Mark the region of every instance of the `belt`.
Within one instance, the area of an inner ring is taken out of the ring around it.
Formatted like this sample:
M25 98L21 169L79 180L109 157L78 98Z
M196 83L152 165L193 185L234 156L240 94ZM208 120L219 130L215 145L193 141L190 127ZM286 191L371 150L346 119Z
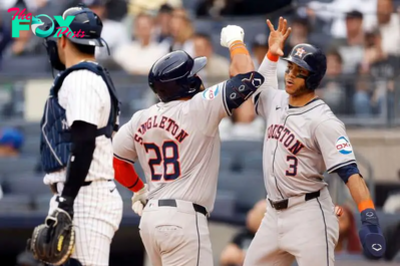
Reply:
M172 199L161 199L156 201L158 201L158 206L161 207L177 207L177 203L176 200ZM202 206L195 203L192 203L193 207L195 211L202 214L206 216L208 215L206 208ZM148 202L147 200L146 204L146 206Z
M274 209L279 210L287 209L289 204L289 199L285 199L280 201L273 201L269 199L268 199L271 205ZM318 192L314 192L305 194L305 196L304 201L308 201L312 199L316 198L320 196L320 191L316 191Z
M51 190L54 194L58 194L57 184L59 183L54 183L49 185ZM83 186L88 186L92 184L93 181L85 181L82 186L85 187ZM108 182L114 181L111 179L109 180L105 180Z

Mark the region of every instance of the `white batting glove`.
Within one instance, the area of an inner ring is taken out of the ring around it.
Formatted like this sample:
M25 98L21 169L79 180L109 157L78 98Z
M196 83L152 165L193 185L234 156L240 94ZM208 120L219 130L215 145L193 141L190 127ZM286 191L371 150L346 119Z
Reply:
M140 216L142 215L143 209L146 203L148 197L148 193L147 184L144 184L144 187L139 191L133 194L133 197L131 198L132 202L132 210L137 214Z
M220 42L221 46L229 48L232 44L233 42L238 41L242 41L243 43L244 37L244 31L240 26L232 25L228 25L221 30Z

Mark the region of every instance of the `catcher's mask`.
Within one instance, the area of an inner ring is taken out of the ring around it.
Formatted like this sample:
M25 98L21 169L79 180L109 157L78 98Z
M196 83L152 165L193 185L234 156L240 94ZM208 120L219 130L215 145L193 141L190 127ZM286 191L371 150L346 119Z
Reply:
M58 52L57 44L55 40L48 38L46 38L44 42L44 45L47 51L49 58L50 63L53 68L57 70L62 71L66 69L65 65L62 63L59 57Z
M72 32L76 32L83 31L84 35L79 37L75 37L71 34L63 34L69 41L78 45L95 46L103 47L105 43L109 56L110 54L109 48L104 39L101 38L101 34L103 26L101 19L92 11L83 4L79 4L77 7L73 7L66 10L63 14L64 19L69 16L75 16L74 20L70 23L69 28ZM54 69L61 71L65 70L65 65L61 61L58 54L58 50L56 41L53 37L59 30L59 25L56 21L53 33L49 37L45 38L44 42L49 58L51 64ZM45 26L47 30L53 24L49 23Z

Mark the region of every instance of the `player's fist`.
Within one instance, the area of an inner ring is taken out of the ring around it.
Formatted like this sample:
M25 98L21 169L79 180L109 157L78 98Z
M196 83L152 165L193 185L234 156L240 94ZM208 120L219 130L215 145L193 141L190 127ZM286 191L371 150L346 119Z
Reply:
M140 216L142 216L142 214L144 206L140 201L136 201L138 202L133 203L132 208L133 211Z
M232 25L228 25L221 30L220 42L221 46L229 48L235 41L239 41L243 42L244 38L244 31L240 26Z
M132 210L137 214L140 216L142 215L142 212L145 205L148 197L148 193L147 184L144 184L144 187L139 191L134 193L131 199L132 201Z

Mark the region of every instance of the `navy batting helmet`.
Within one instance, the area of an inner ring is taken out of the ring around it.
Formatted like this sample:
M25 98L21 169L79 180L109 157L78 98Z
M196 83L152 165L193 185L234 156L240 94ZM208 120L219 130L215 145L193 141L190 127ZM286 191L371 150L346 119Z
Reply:
M288 57L282 59L291 62L311 72L310 74L306 79L306 87L309 89L314 90L318 87L326 72L327 67L327 63L325 54L318 48L310 44L302 43L294 46L290 53Z
M177 50L163 56L154 63L149 73L148 79L149 85L156 94L157 94L161 101L166 102L186 97L190 97L201 91L202 81L196 74L206 65L207 61L206 57L198 57L193 59L189 54L181 50Z

